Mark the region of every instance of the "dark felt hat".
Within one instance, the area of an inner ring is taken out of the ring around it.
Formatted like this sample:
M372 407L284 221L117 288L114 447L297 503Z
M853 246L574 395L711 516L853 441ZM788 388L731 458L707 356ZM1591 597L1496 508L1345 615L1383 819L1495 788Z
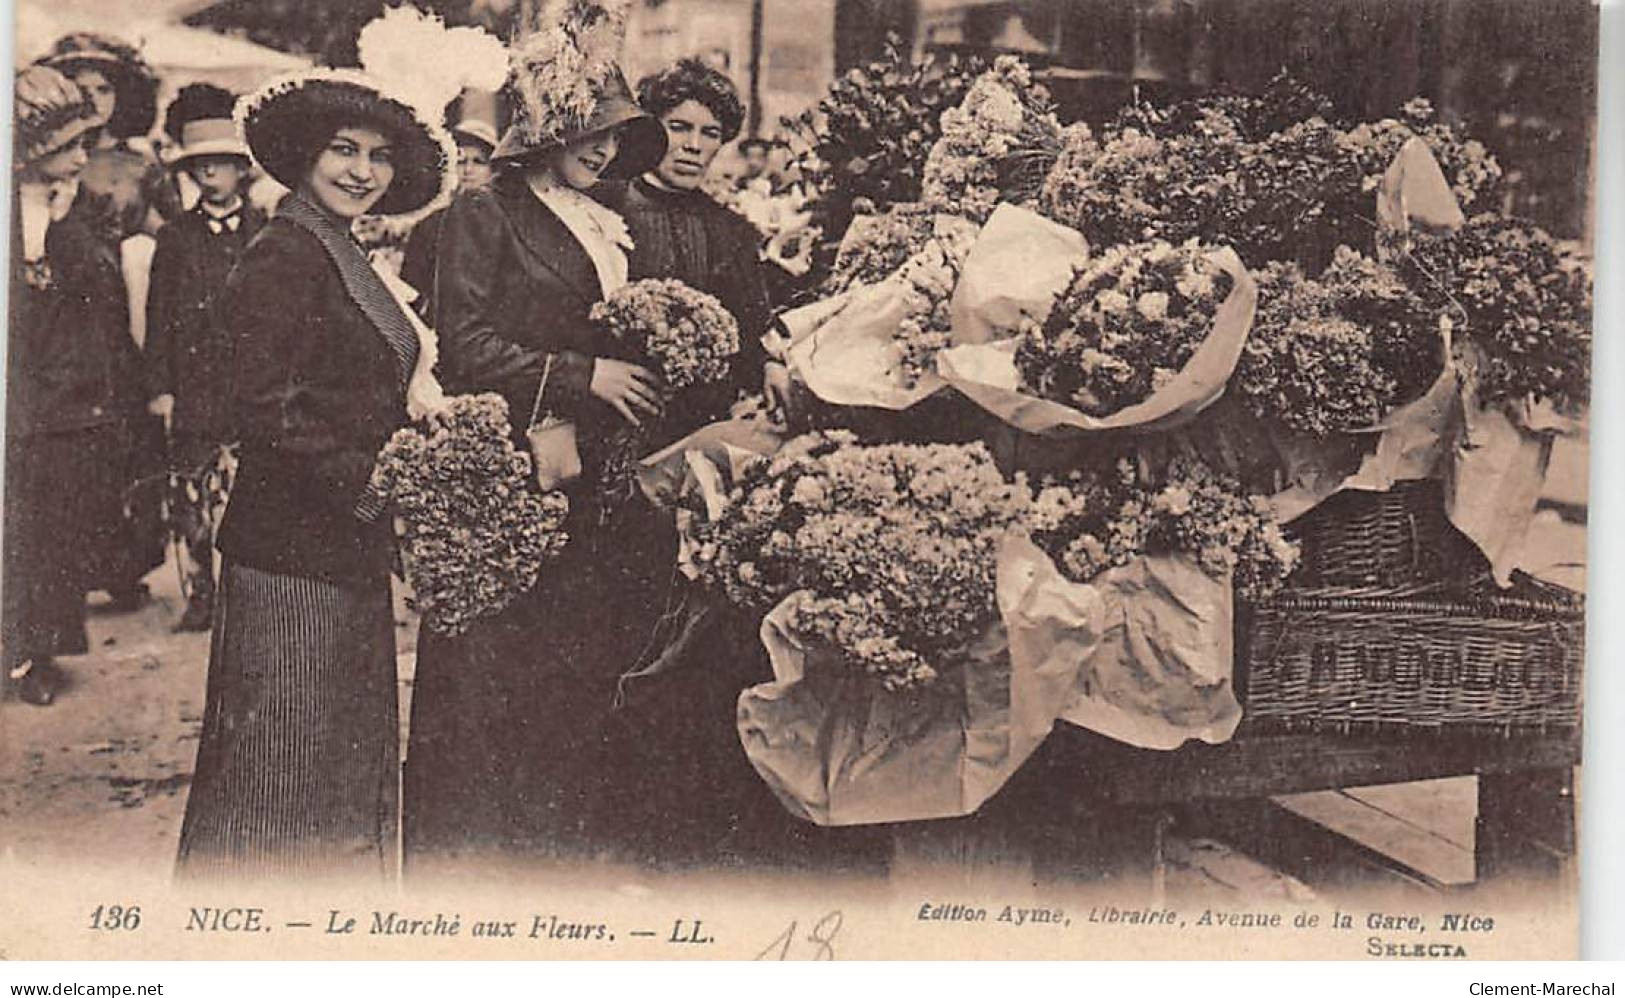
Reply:
M606 77L595 89L596 100L592 114L583 119L537 123L528 121L522 113L504 134L493 156L496 161L526 162L584 138L612 130L619 130L620 142L616 158L605 172L608 177L626 179L646 173L660 163L666 154L667 137L664 125L642 110L636 102L624 77L617 71Z
M455 183L456 147L447 131L429 123L403 101L385 94L371 78L356 70L310 70L277 80L239 103L236 114L249 150L265 172L291 190L299 187L320 150L340 128L358 126L373 127L390 137L394 147L394 178L373 212L380 215L406 215L430 210L448 200Z

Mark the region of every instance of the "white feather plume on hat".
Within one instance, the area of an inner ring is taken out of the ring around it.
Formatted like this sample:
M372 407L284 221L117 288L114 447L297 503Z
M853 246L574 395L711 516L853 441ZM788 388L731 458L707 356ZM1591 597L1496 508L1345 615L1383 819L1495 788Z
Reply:
M507 47L497 38L479 27L448 28L439 17L409 6L392 7L363 27L356 42L361 68L396 98L408 104L428 121L439 123L447 105L467 88L495 91L505 83L509 68Z

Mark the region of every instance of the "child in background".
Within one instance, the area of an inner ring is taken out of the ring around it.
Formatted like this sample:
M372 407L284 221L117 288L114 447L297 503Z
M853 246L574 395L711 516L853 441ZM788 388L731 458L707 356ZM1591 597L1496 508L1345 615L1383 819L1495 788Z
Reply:
M265 216L246 202L242 189L249 176L249 159L232 119L235 95L213 85L195 84L184 88L167 109L165 129L177 145L169 164L192 179L200 193L197 204L158 232L147 303L147 339L145 353L151 411L163 417L168 426L171 479L174 487L170 503L171 527L183 549L187 604L176 630L204 631L210 628L214 593L211 486L218 453L233 438L228 423L230 349L216 314L216 303L240 254L263 224Z

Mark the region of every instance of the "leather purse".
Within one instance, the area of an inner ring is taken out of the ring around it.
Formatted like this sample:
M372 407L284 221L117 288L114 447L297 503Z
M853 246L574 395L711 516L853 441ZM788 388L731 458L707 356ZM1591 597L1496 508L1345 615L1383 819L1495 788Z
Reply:
M533 460L533 467L537 482L543 492L552 491L581 476L582 464L578 445L576 425L574 421L543 412L542 401L555 355L549 354L546 359L541 383L538 389L526 434Z

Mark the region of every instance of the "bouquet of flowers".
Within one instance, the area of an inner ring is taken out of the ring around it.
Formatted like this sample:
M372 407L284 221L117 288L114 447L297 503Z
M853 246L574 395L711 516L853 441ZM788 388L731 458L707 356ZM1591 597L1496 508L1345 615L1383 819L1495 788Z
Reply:
M1177 376L1208 336L1220 305L1230 293L1233 279L1192 242L1178 246L1159 241L1109 248L1078 271L1042 324L1029 324L1016 348L1015 361L1024 390L1099 418L1142 401Z
M477 618L499 612L536 583L543 563L563 549L567 539L563 526L569 503L561 492L538 494L532 477L530 455L512 446L506 402L498 395L454 396L443 411L421 424L398 430L379 455L371 483L373 490L392 497L403 535L402 560L414 593L412 603L430 627L444 634L458 634Z
M1456 129L1436 119L1435 111L1430 101L1419 97L1408 102L1400 109L1399 116L1356 125L1343 133L1343 148L1353 158L1359 169L1358 190L1367 196L1377 188L1384 173L1403 145L1412 137L1421 137L1438 161L1450 184L1452 193L1463 210L1493 205L1499 193L1503 172L1498 162L1480 142L1466 138Z
M659 377L662 404L669 405L687 390L723 384L731 376L732 360L740 351L740 337L737 322L718 300L675 279L647 279L631 282L594 306L589 316L618 344L629 359L648 365ZM660 441L653 439L654 430L646 426L619 430L610 445L601 481L606 498L625 500L636 490L635 462Z
M1481 349L1484 358L1477 372L1477 396L1484 402L1516 401L1530 396L1571 414L1584 407L1589 397L1592 301L1591 264L1574 246L1563 244L1532 223L1491 213L1472 216L1459 231L1443 236L1417 236L1397 265L1421 295L1459 321L1457 329Z
M933 214L919 204L898 204L883 212L860 215L854 218L839 247L832 272L823 289L827 294L838 294L855 286L880 283L894 274L914 255L924 250L931 238L935 226Z
M985 222L1006 193L1019 202L1036 193L1060 149L1061 128L1047 90L1034 82L1026 64L1014 56L1001 56L992 68L976 79L960 105L942 113L941 134L925 162L921 200L932 209Z
M901 354L902 382L911 389L929 374L935 374L937 353L948 346L952 329L951 301L958 279L974 238L973 231L961 230L948 233L931 240L923 250L908 260L896 276L905 289L906 313L895 334Z
M994 591L995 554L1002 537L1020 522L1030 496L1024 483L1006 483L983 445L857 445L853 435L841 431L805 435L788 442L774 457L757 461L743 472L718 516L695 525L690 552L700 580L739 605L764 610L780 603L795 637L837 649L843 661L893 691L928 685L997 619Z
M1100 573L1146 555L1184 554L1193 558L1213 578L1232 579L1239 590L1255 598L1276 590L1297 563L1298 548L1284 536L1266 497L1248 494L1236 480L1218 473L1196 457L1176 456L1148 482L1141 477L1132 461L1122 459L1110 473L1077 472L1040 487L1027 520L1034 541L1052 557L1066 578L1086 583Z
M1319 280L1307 278L1297 264L1274 262L1259 272L1260 301L1251 331L1231 382L1248 409L1260 419L1315 438L1373 426L1401 404L1422 394L1438 374L1443 360L1437 318L1392 269L1349 248L1340 246L1332 264Z
M919 202L924 164L939 136L941 114L959 103L984 65L980 60L953 54L929 53L922 62L912 62L907 47L893 35L882 58L850 70L833 83L828 94L813 108L783 123L800 149L797 163L812 191L813 226L834 239L846 230L854 215L882 211L896 203ZM817 263L821 269L830 266L827 255Z

